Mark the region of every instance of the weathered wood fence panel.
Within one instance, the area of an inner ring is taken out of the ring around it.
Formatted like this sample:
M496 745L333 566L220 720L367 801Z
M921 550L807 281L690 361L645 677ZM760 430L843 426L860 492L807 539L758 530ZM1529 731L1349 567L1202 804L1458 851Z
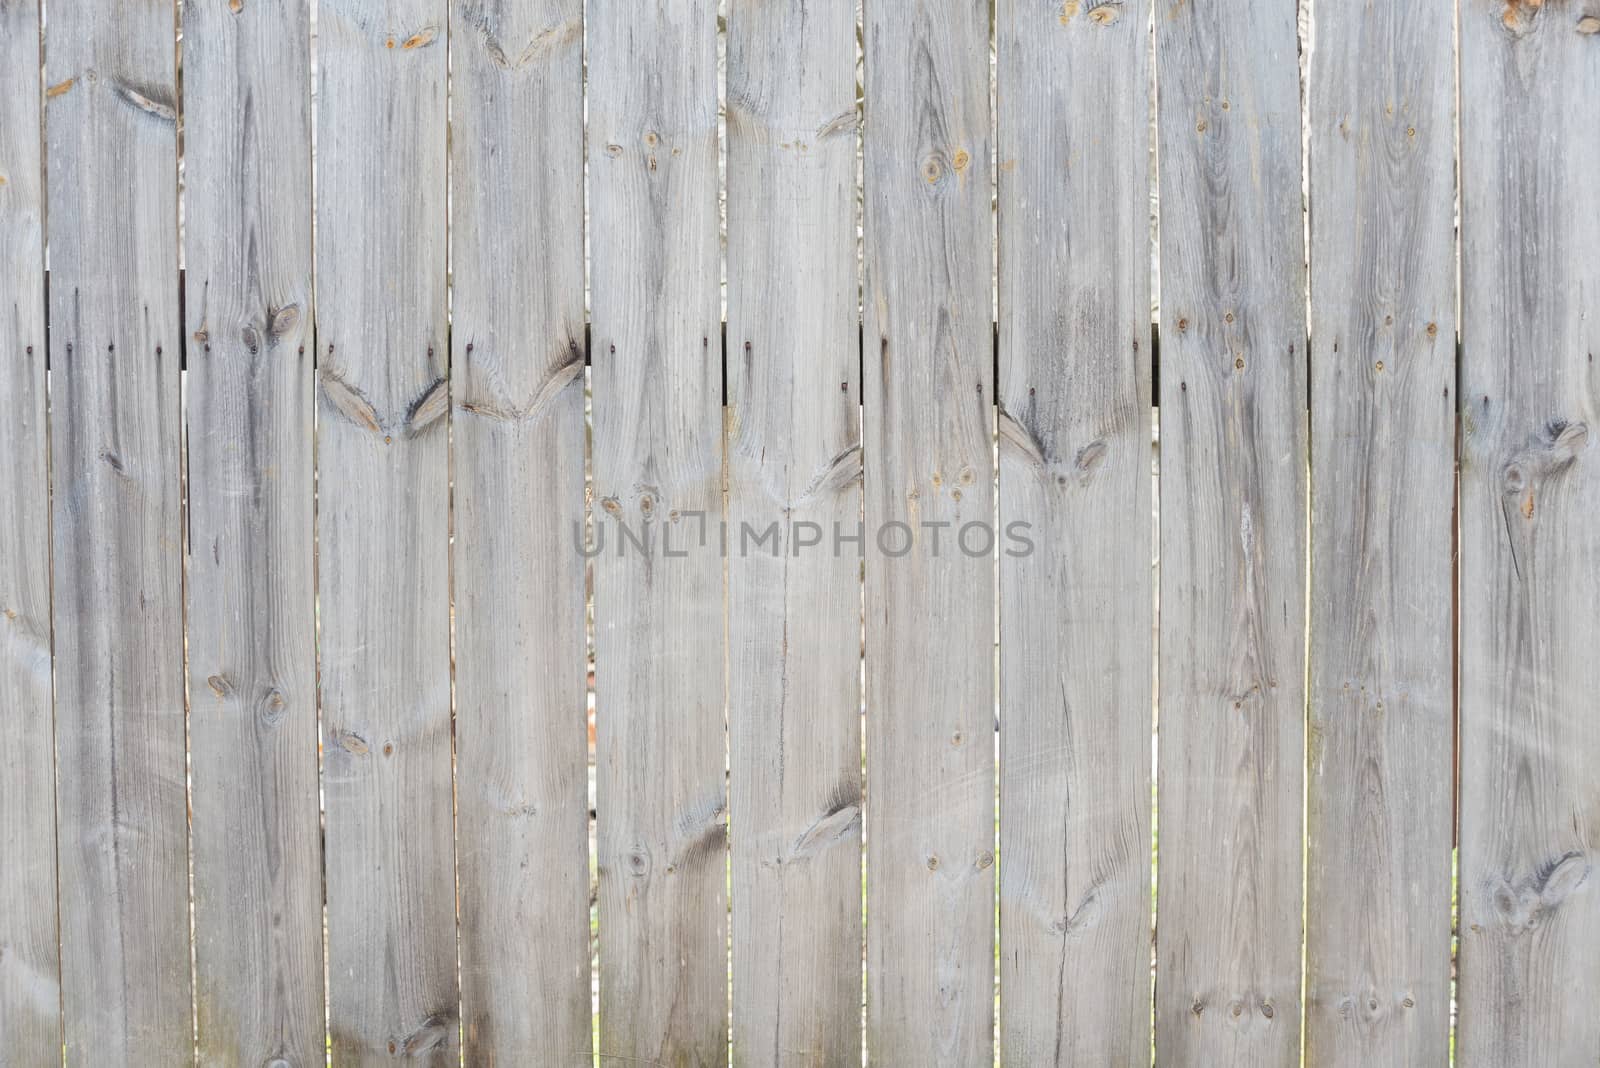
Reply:
M728 631L732 892L733 1058L737 1064L844 1064L860 1057L862 952L861 554L841 538L861 532L861 477L856 182L855 3L837 0L803 6L735 0L728 14L727 90L728 292L726 455L728 490Z
M1600 172L1600 128L1593 105L1600 96L1600 12L1580 5L1462 4L1460 18L1463 318L1461 384L1461 636L1460 1059L1463 1064L1572 1064L1592 1062L1600 1045L1600 893L1593 870L1600 837L1600 723L1594 715L1600 675L1600 460L1594 440L1600 401L1594 359L1600 348L1600 215L1594 204L1594 175Z
M479 4L453 2L453 306L452 345L458 841L463 1038L467 1063L590 1065L591 1055L584 563L580 553L584 503L584 316L582 48L582 0Z
M1006 541L1000 557L1001 1050L1008 1065L1129 1064L1148 1060L1150 1046L1150 882L1152 570L1148 10L1143 3L1087 5L1083 11L1007 0L997 10L999 137L1000 524L1027 524L1032 552Z
M1600 557L1596 393L1600 12L1555 0L1318 4L1302 38L1292 4L1254 0L879 3L730 1L724 30L711 0L210 0L0 5L0 1061L10 1064L688 1064L1071 1065L1568 1065L1600 1051L1600 914L1593 870L1600 824ZM1158 85L1161 354L1150 329L1150 106ZM726 41L727 332L719 315L718 36ZM1159 749L1151 810L1151 550L1159 547ZM585 568L594 574L594 800L586 741ZM1160 376L1160 536L1151 539L1151 392ZM1451 919L1452 787L1460 774L1459 930ZM1460 173L1461 291L1457 314L1454 175Z
M446 5L444 0L322 0L319 16L317 279L320 669L323 731L330 1032L336 1063L380 1063L401 1054L433 1064L455 1063L459 1049L451 747L446 250Z
M196 0L185 7L184 36L187 255L185 316L188 339L188 642L196 1004L200 1060L209 1064L311 1063L325 1056L321 856L317 760L312 422L313 387L309 7L301 0L231 10L226 0Z
M1453 224L1454 68L1450 3L1332 5L1320 11L1309 81L1312 351L1312 488L1308 828L1306 1059L1313 1065L1444 1065L1449 1056L1452 791L1452 563L1455 430L1455 288Z
M728 1061L726 784L722 560L715 550L723 505L718 219L716 9L708 0L666 0L644 7L593 2L588 9L588 69L595 522L607 541L595 560L596 692L600 963L600 1056L622 1062L717 1065Z
M1156 1056L1170 1064L1290 1065L1299 1055L1301 963L1306 474L1305 298L1301 215L1299 90L1294 6L1265 0L1192 0L1157 19L1161 217L1161 574Z
M994 522L994 390L992 317L993 221L987 1L956 0L926 5L866 4L864 41L866 75L864 364L865 518L870 542L865 570L867 754L867 1046L879 1063L933 1066L989 1063L993 1044L995 783L994 572L991 556L969 557L957 543L965 524Z
M6 457L0 477L0 623L0 851L6 859L0 867L0 1050L24 1065L59 1058L61 1042L58 933L57 928L50 587L50 535L41 143L40 28L37 0L0 0L0 295L0 451Z
M175 38L171 5L142 3L51 6L45 72L52 377L51 449L60 921L65 1049L69 1063L164 1064L193 1054L187 861L182 575L180 351L177 281Z

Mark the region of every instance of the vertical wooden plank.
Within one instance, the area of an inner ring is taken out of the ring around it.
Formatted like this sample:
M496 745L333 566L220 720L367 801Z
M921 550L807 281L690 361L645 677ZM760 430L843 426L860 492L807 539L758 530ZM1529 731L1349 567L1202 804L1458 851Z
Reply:
M66 1056L70 1063L176 1063L193 1059L187 866L182 594L176 191L175 10L169 2L142 0L121 5L52 5L46 53L46 124L53 394L51 437L60 904Z
M667 0L643 7L594 0L587 9L594 480L596 535L607 539L595 563L596 677L601 1057L608 1060L718 1066L728 1060L726 804L723 629L723 563L718 552L722 489L715 5L706 0Z
M591 1064L585 605L581 540L585 497L582 0L458 0L452 5L454 102L452 115L454 324L452 330L458 807L462 989L465 1055L470 1064Z
M1386 2L1319 6L1310 77L1312 480L1306 1058L1314 1065L1445 1064L1449 1055L1452 719L1451 632L1455 406L1453 197L1454 121L1453 4Z
M862 520L856 230L855 0L833 0L801 6L734 0L728 18L728 270L729 716L733 841L733 1047L739 1064L850 1063L860 1058L861 921L860 555L836 534L857 535ZM780 534L767 544L755 543L775 523Z
M318 792L313 537L309 9L305 0L238 6L226 0L191 0L184 9L187 250L185 329L189 337L188 446L190 555L188 598L197 1007L200 1057L206 1063L310 1063L325 1057L320 818Z
M446 5L443 0L323 0L320 8L316 265L319 351L318 520L330 1020L335 1063L378 1063L403 1054L429 1063L456 1064L459 1044L452 808L448 560L446 238Z
M1001 557L1001 1050L1008 1065L1146 1063L1150 1048L1151 573L1148 7L1142 3L1093 3L1081 8L1003 0L997 12L1000 169L1000 514L1003 528L1025 523L1035 550L1009 544Z
M1600 287L1600 216L1594 205L1594 175L1600 172L1600 134L1592 102L1600 97L1600 9L1591 4L1473 1L1461 5L1463 301L1461 545L1462 839L1460 853L1460 1062L1465 1065L1575 1064L1591 1061L1600 1045L1600 891L1593 870L1600 845L1600 799L1594 772L1600 753L1593 695L1600 691L1600 525L1600 456L1595 441L1600 402L1594 359L1600 348L1600 322L1592 302Z
M1299 93L1294 5L1266 0L1192 0L1160 10L1156 23L1161 212L1161 545L1157 1060L1175 1064L1288 1065L1299 1057L1301 963L1306 479L1305 280L1301 213Z
M38 0L0 0L0 292L5 293L0 313L0 447L7 458L0 470L0 512L10 518L0 527L0 768L0 851L8 859L0 869L0 1048L19 1063L36 1064L59 1058L61 1038L56 883L54 765L51 700L50 529L47 438L40 106L40 29Z
M992 161L989 98L988 0L903 4L868 0L865 11L867 122L864 138L866 274L864 380L866 561L867 827L867 1042L870 1057L896 1064L971 1065L992 1060L994 1007L994 560L985 536L966 527L993 523Z

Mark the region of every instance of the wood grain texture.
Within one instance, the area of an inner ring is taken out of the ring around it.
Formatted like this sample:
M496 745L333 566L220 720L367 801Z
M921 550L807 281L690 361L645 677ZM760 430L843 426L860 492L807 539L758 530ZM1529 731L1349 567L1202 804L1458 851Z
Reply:
M1594 771L1600 752L1593 696L1600 691L1600 525L1600 451L1596 447L1600 400L1595 360L1600 334L1592 298L1600 289L1600 218L1593 201L1594 175L1600 172L1600 133L1591 104L1600 94L1600 8L1589 2L1504 3L1475 0L1461 5L1463 340L1461 384L1461 675L1460 1020L1457 1053L1462 1065L1587 1064L1600 1048L1600 890L1593 870L1600 847L1600 795Z
M971 555L957 542L965 526L993 524L992 159L989 98L989 4L977 0L893 5L869 0L865 12L866 126L864 138L866 259L864 385L866 560L867 837L867 1046L874 1063L928 1066L991 1063L993 1040L995 784L994 701L995 580L992 554ZM982 533L967 533L968 546L984 549Z
M1148 7L1142 3L1097 3L1072 11L1036 0L1002 0L997 11L999 130L1000 517L1003 529L1026 523L1034 552L1008 541L1000 559L1001 811L1001 1048L1006 1064L1147 1064L1150 1047L1151 570Z
M446 254L446 5L444 0L323 0L320 8L316 267L318 322L318 536L331 1049L336 1063L381 1063L401 1054L428 1064L457 1064L459 1044L451 769Z
M1161 557L1157 1060L1173 1064L1286 1065L1299 1058L1301 964L1306 475L1305 304L1295 6L1266 0L1193 0L1157 12L1161 218Z
M469 1064L591 1065L585 598L581 543L585 490L582 0L457 0L453 5L453 428L458 825L464 1054Z
M1310 76L1312 485L1306 1058L1312 1065L1445 1065L1449 1056L1453 701L1451 617L1455 425L1454 101L1453 4L1382 3L1320 7Z
M303 0L230 9L228 0L192 0L185 7L183 50L185 80L189 497L188 643L197 1007L201 1063L314 1065L325 1058L321 857L316 709L311 307L312 263L308 5Z
M0 512L9 518L0 527L0 769L0 852L7 860L0 868L0 1049L18 1064L40 1064L60 1058L61 1036L58 933L57 929L50 583L50 533L41 154L40 29L38 0L0 0L0 294L0 447L7 459L0 467Z
M709 0L666 0L654 5L589 4L587 18L595 522L604 546L595 560L596 682L601 1058L692 1066L727 1063L727 820L723 634L723 563L717 549L722 506L717 189L716 8Z
M68 5L51 8L45 71L52 371L51 431L58 832L65 1056L69 1063L173 1064L193 1060L187 862L183 640L174 8L168 3L139 0L118 6Z
M849 545L836 552L835 532L857 535L861 521L858 296L856 209L855 3L849 0L793 5L734 0L728 17L728 499L730 539L728 585L730 780L733 834L733 1049L739 1064L843 1064L860 1061L862 938L861 896L860 555ZM776 523L781 535L765 546L750 541Z

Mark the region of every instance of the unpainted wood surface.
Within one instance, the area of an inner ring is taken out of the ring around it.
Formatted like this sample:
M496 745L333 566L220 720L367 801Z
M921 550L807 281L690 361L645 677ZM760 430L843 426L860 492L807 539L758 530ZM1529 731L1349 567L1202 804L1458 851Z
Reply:
M180 463L179 331L177 279L175 39L171 4L139 0L121 5L52 5L45 73L52 371L51 436L59 881L65 1051L67 1063L172 1064L193 1059L187 857Z
M1174 1065L1287 1065L1299 1058L1301 965L1306 475L1305 277L1302 238L1299 97L1294 6L1269 0L1191 0L1156 12L1161 211L1161 577L1156 1057Z
M1593 301L1600 288L1600 216L1594 204L1594 175L1600 172L1600 131L1592 103L1600 97L1600 8L1582 2L1509 3L1474 0L1461 5L1463 348L1461 379L1461 674L1460 1019L1457 1053L1461 1065L1588 1064L1600 1046L1600 883L1593 872L1600 847L1600 726L1595 717L1595 695L1600 692L1600 448L1599 319Z
M853 544L838 545L834 534L856 535L862 519L856 206L855 4L850 0L794 5L735 0L728 18L728 403L726 448L729 490L728 636L733 923L733 1048L738 1064L841 1064L859 1061L862 951L861 881L860 554ZM764 544L754 541L775 524L780 534Z
M994 1009L995 741L994 698L995 582L992 552L969 556L958 540L973 522L992 528L994 402L992 313L993 221L987 1L955 0L946 4L866 4L864 439L865 444L867 816L867 1046L873 1063L922 1066L988 1064L992 1057ZM970 548L984 551L988 543L979 529L966 534Z
M453 4L453 445L458 834L464 1051L468 1063L582 1065L591 1064L588 824L583 529L585 428L584 409L582 6L580 0L457 2Z
M227 0L193 0L185 6L184 35L187 260L185 313L188 348L189 683L197 1007L200 1060L208 1064L315 1063L324 1057L322 886L316 711L312 439L311 189L308 6L301 0L231 9Z
M997 9L999 132L1000 515L1002 527L1027 523L1033 552L1008 544L1000 559L1001 775L1000 1044L1007 1065L1147 1063L1150 1049L1151 569L1148 8L1143 3L1070 5L1004 0Z
M696 1066L725 1064L728 1058L726 741L724 714L723 571L718 528L723 516L716 102L716 8L709 0L670 0L643 6L596 1L587 10L595 537L607 539L595 561L596 691L600 961L600 1054L604 1060Z
M1310 76L1312 486L1306 1062L1316 1065L1444 1065L1449 1055L1453 701L1451 618L1455 419L1454 107L1453 4L1385 3L1320 6Z
M48 477L40 112L40 33L38 0L0 0L0 295L0 448L7 458L0 471L0 555L0 769L0 852L8 859L0 868L0 1049L20 1064L36 1064L60 1058L61 1035L56 893L54 762L52 719L49 490Z
M397 1055L440 1065L457 1063L459 1044L451 769L446 261L446 135L447 8L444 0L322 0L319 17L318 183L316 248L318 375L318 560L330 1027L336 1063L386 1063Z

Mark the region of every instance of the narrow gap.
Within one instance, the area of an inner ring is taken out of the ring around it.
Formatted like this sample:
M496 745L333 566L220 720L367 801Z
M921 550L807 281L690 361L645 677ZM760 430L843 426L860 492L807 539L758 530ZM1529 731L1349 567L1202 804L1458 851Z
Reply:
M188 371L188 350L186 332L186 306L187 302L186 283L186 268L180 265L177 274L179 341L178 359L180 373ZM182 152L182 120L180 111L179 126L179 151ZM180 217L182 213L182 193L184 186L180 180L179 189ZM179 253L181 258L184 253L181 241L184 230L180 225L180 238ZM180 153L179 160L180 173L183 166L183 158Z
M1463 349L1464 324L1462 319L1464 254L1462 235L1462 166L1460 37L1461 27L1459 8L1452 8L1452 75L1454 128L1453 211L1456 338L1453 391L1455 418L1452 515L1451 520L1451 709L1452 715L1451 806L1452 814L1451 853L1451 905L1448 1040L1448 1063L1455 1065L1459 1027L1460 925L1460 850L1461 666L1461 473L1464 427L1462 423Z
M600 997L597 751L596 747L597 687L597 643L595 619L595 559L586 550L582 554L584 571L585 697L586 737L587 856L589 880L590 1048L592 1068L601 1068L600 1035ZM591 316L591 254L588 95L589 29L588 6L584 3L581 24L579 96L582 102L580 130L582 249L582 303L585 355L584 386L584 534L586 547L594 543L595 519L590 505L594 494L594 340Z
M1159 979L1158 966L1159 936L1159 784L1161 713L1161 629L1160 608L1162 591L1161 486L1160 408L1151 407L1152 555L1151 599L1153 608L1151 661L1152 683L1151 715L1152 719L1150 807L1150 971L1149 1008L1151 1029L1150 1046L1151 1064L1156 1063L1156 1008Z
M1156 1057L1156 1009L1159 911L1158 904L1159 871L1159 784L1161 709L1160 643L1161 639L1160 605L1161 599L1161 484L1160 407L1153 404L1151 408L1151 576L1150 597L1152 610L1151 625L1151 715L1149 883L1150 907L1148 930L1149 936L1149 985L1147 1001L1150 1024L1150 1062L1154 1065Z
M1148 17L1147 40L1147 177L1149 208L1149 229L1148 236L1150 301L1151 419L1151 670L1150 854L1149 977L1148 995L1150 1066L1156 1064L1156 996L1158 952L1159 799L1158 778L1160 747L1160 613L1161 589L1160 488L1160 361L1159 352L1160 288L1159 101L1155 10L1152 4Z
M331 960L328 934L326 770L322 740L327 735L323 707L320 539L320 409L316 399L320 355L317 246L318 171L317 160L318 134L319 21L321 0L308 0L308 83L305 88L311 138L310 165L311 214L310 315L307 334L311 355L310 373L312 380L310 415L312 430L311 454L312 498L312 565L314 709L316 740L319 825L318 849L321 915L322 990L325 1063L331 1068L333 1055L331 1024Z
M185 855L190 992L191 1055L197 1065L200 1057L198 953L196 919L193 816L194 800L192 729L192 696L190 692L189 625L189 562L192 539L192 511L189 498L188 374L187 365L185 218L185 154L183 34L183 0L175 0L172 13L174 136L174 188L176 275L178 392L175 416L178 424L180 537L179 558L180 682L182 688L185 778Z
M1308 915L1309 886L1309 798L1310 786L1308 732L1307 727L1310 721L1311 683L1310 647L1311 643L1311 558L1310 541L1313 530L1309 505L1305 510L1303 532L1307 549L1304 563L1302 691L1303 695L1301 772L1302 784L1300 831L1301 875L1300 892L1301 902L1299 1014L1299 1063L1305 1065L1307 1022L1310 1014L1306 1003L1309 986ZM1309 450L1304 466L1308 474L1310 466ZM1309 428L1309 412L1304 417Z
M728 298L729 294L728 237L728 166L727 81L729 0L717 0L715 19L715 54L716 130L720 300L719 346L721 401L718 417L720 464L719 480L722 527L725 531L729 508L729 485L726 440L728 393ZM735 974L733 964L733 913L734 903L732 858L731 753L729 682L730 677L729 606L730 559L725 549L721 554L721 592L719 621L722 629L721 692L722 720L724 844L723 854L725 906L724 923L724 1042L729 1064L733 1063L733 1023Z
M1461 488L1460 472L1462 437L1459 415L1459 389L1457 389L1457 425L1454 437L1455 453L1451 526L1450 559L1451 563L1452 751L1451 803L1452 807L1449 998L1448 1029L1448 1062L1454 1065L1459 1022L1458 1013L1460 905L1459 894L1460 864L1459 842L1460 804L1459 798L1461 725L1460 653L1461 595L1461 554L1460 550ZM1457 372L1459 376L1460 350L1457 346Z
M589 910L590 920L589 945L590 968L591 1052L594 1068L600 1068L599 1035L599 1010L598 839L596 724L596 642L594 582L595 570L592 557L586 550L583 554L585 597L585 711L587 726L586 790L588 813ZM585 426L585 493L584 526L586 547L594 544L595 519L587 503L593 497L593 373L585 374L584 418Z
M180 549L180 658L183 696L185 784L186 880L188 899L188 914L191 1027L195 1061L199 1063L200 1043L198 1009L200 994L198 971L198 952L193 823L194 801L192 729L192 696L190 689L189 623L190 551L192 543L192 510L189 499L189 440L186 414L188 407L188 384L186 372L180 371L178 392L179 444L180 525L182 529ZM185 332L180 298L180 334Z
M991 323L991 351L990 380L994 387L994 395L988 399L990 406L998 408L1000 404L998 392L1001 379L1000 366L1000 332L1001 326L998 308L999 293L998 262L998 175L990 183L995 187L992 191L993 205L991 209L991 254L993 258L991 269L992 285L994 292L995 307ZM991 150L997 157L999 149L997 120L993 128L996 136L991 140Z
M456 521L455 502L456 478L456 444L454 436L455 385L453 374L454 253L453 234L454 157L451 150L454 109L454 4L445 18L445 120L444 139L445 185L445 301L446 313L442 356L448 401L445 409L447 545L446 562L449 724L452 819L452 879L454 894L457 1052L464 1065L467 1053L462 955L461 891L459 858L460 824L459 798L456 591Z
M46 497L45 519L48 543L53 549L46 553L46 616L49 635L52 840L54 853L53 884L56 891L56 997L58 1012L58 1034L62 1067L66 1068L66 1022L60 899L60 860L59 739L56 708L55 562L53 548L55 541L53 494L54 483L53 408L51 401L51 348L50 281L48 247L49 224L48 141L45 120L46 59L45 30L49 0L39 0L38 81L39 118L38 122L39 166L40 263L43 299L42 378L42 398Z
M1300 835L1301 870L1300 895L1301 903L1300 957L1301 961L1299 999L1300 1005L1299 1064L1306 1064L1307 1027L1311 1018L1307 1000L1310 978L1309 939L1309 910L1310 844L1309 801L1311 785L1310 741L1312 716L1312 604L1313 556L1312 485L1313 471L1311 441L1313 422L1311 415L1310 378L1311 342L1308 336L1305 348L1307 405L1301 414L1307 445L1302 465L1306 488L1304 498L1303 535L1305 550L1303 577L1302 714L1302 747L1300 768L1302 780Z
M1149 334L1151 369L1151 383L1150 406L1158 409L1160 405L1160 372L1161 368L1160 351L1160 336L1159 317L1153 311ZM1152 183L1154 180L1154 166L1152 162Z
M1311 250L1312 204L1310 192L1310 112L1309 83L1315 47L1315 0L1298 0L1296 20L1299 86L1299 116L1302 247L1302 283L1304 287L1304 348L1301 356L1305 396L1301 417L1307 446L1301 461L1304 481L1302 533L1304 546L1302 608L1302 676L1300 858L1300 962L1298 1050L1300 1064L1305 1064L1308 1019L1307 995L1309 988L1309 831L1311 687L1312 528L1312 387Z
M991 650L990 663L992 707L991 768L993 823L991 830L991 853L995 860L990 872L992 1001L991 1006L991 1054L995 1068L1002 1066L1002 983L1001 872L1004 861L1001 850L1002 793L1000 772L1003 704L1001 665L1001 559L998 533L1001 529L1001 481L998 414L1001 377L1000 318L1001 277L1000 234L998 222L1000 189L998 161L1003 150L998 101L998 66L997 3L990 1L986 28L988 72L987 97L990 137L987 180L990 188L989 249L993 329L991 337L991 361L987 403L984 407L990 444L992 498L989 515L992 530L996 532L991 559Z
M858 565L858 638L860 646L857 676L858 714L862 785L860 800L862 815L860 820L861 838L859 869L861 878L860 911L860 1035L859 1049L863 1068L869 1064L867 1041L867 977L866 970L868 957L867 900L867 876L868 854L865 811L868 793L868 776L866 732L867 699L866 690L866 619L865 556ZM858 518L865 530L865 481L860 499Z
M735 974L733 964L733 918L734 898L732 865L733 817L731 801L731 705L729 697L729 684L731 668L729 621L729 589L731 563L726 549L721 552L721 609L719 621L723 638L721 672L722 689L724 780L722 786L724 813L724 841L723 858L725 887L725 982L724 987L727 1063L733 1064L733 1018ZM720 476L722 513L725 531L729 505L729 490L727 448L722 448ZM722 430L726 430L726 374L723 376L724 408L718 413ZM726 324L724 324L723 365L726 370Z
M855 28L854 81L855 106L853 207L855 227L858 338L857 365L858 440L862 450L861 492L858 496L858 521L865 532L867 486L871 476L870 455L866 440L865 369L867 346L865 330L865 302L868 283L865 256L866 197L864 156L866 119L865 0L856 0L854 7ZM867 762L867 716L868 700L866 666L866 555L864 550L857 567L858 613L858 658L857 662L858 736L861 763L859 872L860 876L860 976L859 1053L863 1068L869 1064L868 1037L868 873L870 862L867 813L871 769Z

